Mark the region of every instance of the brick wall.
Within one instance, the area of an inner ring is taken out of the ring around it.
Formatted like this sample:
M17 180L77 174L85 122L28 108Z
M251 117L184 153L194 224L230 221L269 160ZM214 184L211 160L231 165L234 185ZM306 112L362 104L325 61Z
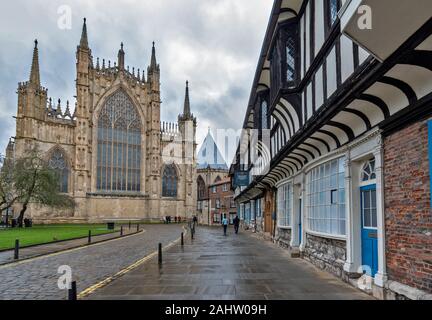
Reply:
M432 293L432 218L430 198L430 186L427 121L420 121L384 139L384 162L386 237L386 248L387 268L389 279Z
M224 180L220 182L209 186L209 198L211 215L210 219L211 219L210 223L213 224L214 216L217 215L221 221L220 214L226 214L228 219L230 219L230 214L232 215L237 213L237 208L230 205L234 196L233 192L230 188L230 184L231 184L230 180ZM219 200L220 205L218 209L216 206L216 200ZM223 188L224 184L227 187L225 192ZM215 187L215 193L213 193L212 188Z

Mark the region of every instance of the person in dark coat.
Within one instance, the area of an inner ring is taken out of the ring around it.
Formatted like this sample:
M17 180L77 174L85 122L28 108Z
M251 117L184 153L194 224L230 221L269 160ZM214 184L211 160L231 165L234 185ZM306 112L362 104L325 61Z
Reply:
M239 231L240 221L240 220L238 216L236 216L233 221L234 225L235 232L237 235Z

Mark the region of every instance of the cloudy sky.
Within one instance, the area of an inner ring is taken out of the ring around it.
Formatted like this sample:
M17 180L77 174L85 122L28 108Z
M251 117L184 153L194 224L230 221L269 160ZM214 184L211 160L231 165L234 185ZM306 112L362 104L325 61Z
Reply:
M158 62L161 66L162 100L162 121L175 121L183 106L185 80L190 80L192 110L198 119L198 144L202 142L209 128L239 129L242 123L264 35L272 5L272 0L70 0L16 0L3 2L0 14L0 126L0 153L4 153L9 137L15 135L15 123L12 117L16 114L17 100L16 91L18 82L28 80L34 38L39 39L41 78L43 86L48 87L51 98L74 101L75 89L75 51L80 37L83 17L87 17L90 48L94 56L115 61L120 44L124 42L126 54L126 64L132 67L143 69L149 64L152 40L156 42ZM58 28L65 25L64 8L71 10L71 28Z

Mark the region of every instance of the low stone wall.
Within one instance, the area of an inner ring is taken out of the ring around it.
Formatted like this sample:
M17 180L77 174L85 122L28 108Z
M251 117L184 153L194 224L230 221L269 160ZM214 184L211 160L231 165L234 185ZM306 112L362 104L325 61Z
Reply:
M316 236L308 234L306 236L306 243L305 248L302 254L303 257L319 268L342 278L343 274L343 267L346 260L346 241L326 238Z
M292 233L291 229L285 229L277 228L275 240L277 244L281 247L286 249L290 249L291 237L291 233Z

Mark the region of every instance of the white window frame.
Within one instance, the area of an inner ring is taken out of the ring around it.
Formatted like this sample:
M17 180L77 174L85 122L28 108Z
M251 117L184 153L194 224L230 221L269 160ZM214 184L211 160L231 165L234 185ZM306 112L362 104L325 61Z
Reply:
M277 218L278 228L292 228L293 201L294 200L293 193L294 195L293 189L293 185L292 181L287 183L283 184L278 187L277 204Z
M346 238L347 233L346 226L347 221L345 203L345 157L339 157L320 164L314 167L307 172L306 176L307 186L306 184L307 228L308 233L314 234L329 238ZM331 203L331 194L336 189L337 197L336 205ZM336 170L332 169L334 164Z

